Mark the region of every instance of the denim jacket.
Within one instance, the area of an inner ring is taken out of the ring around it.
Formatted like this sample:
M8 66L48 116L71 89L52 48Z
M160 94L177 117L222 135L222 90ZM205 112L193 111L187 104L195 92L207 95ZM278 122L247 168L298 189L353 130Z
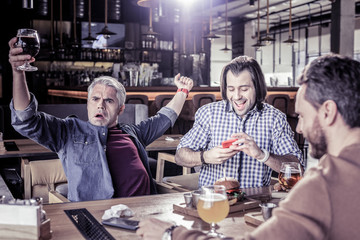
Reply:
M15 110L13 106L13 100L10 104L13 128L24 136L29 138L57 153L62 163L68 182L68 199L71 201L84 201L91 200L108 199L113 196L114 190L106 156L106 147L108 130L107 127L92 125L89 121L85 121L72 117L61 119L45 113L37 111L38 104L35 96L31 93L31 101L28 107L22 111ZM150 171L147 154L145 147L162 135L171 126L176 122L177 114L171 108L164 107L154 116L136 125L128 124L119 124L120 129L129 134L138 150L141 160L149 176L151 184L150 185L151 194L156 194L156 187Z

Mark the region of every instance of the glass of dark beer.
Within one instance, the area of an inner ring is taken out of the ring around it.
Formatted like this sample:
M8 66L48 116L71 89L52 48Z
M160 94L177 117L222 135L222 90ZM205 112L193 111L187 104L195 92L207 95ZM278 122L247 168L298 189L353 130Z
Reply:
M302 169L299 163L293 162L282 162L278 180L283 189L289 190L292 189L295 184L302 178L303 174Z
M17 34L17 41L14 46L17 47L24 49L22 50L24 51L20 54L26 55L30 55L31 57L35 57L38 53L40 49L40 43L38 34L36 30L32 29L18 29ZM25 63L17 68L18 70L27 71L37 71L38 69L37 67L30 65L28 61L25 61Z

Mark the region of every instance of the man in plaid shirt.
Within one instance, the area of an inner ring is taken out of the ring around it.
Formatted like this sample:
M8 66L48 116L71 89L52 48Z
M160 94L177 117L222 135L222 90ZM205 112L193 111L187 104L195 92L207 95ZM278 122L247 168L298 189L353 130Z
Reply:
M212 185L217 180L225 176L237 179L240 183L241 188L266 186L270 184L272 170L279 172L282 162L300 162L304 166L302 154L294 138L294 134L287 121L286 115L279 110L264 102L267 92L264 76L259 65L255 59L245 56L241 56L234 59L223 68L221 76L221 92L223 100L205 105L196 112L194 126L180 141L175 158L177 164L188 167L201 166L199 181L199 187L205 185ZM228 148L222 148L221 143L231 138L238 139Z

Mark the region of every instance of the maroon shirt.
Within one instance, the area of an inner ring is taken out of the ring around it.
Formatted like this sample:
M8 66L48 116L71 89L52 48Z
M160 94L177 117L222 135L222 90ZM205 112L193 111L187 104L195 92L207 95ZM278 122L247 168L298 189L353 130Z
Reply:
M111 174L114 188L114 193L113 197L124 197L146 195L150 195L150 180L145 168L142 163L135 145L128 134L123 133L121 130L115 127L110 129L109 128L106 154L108 162L110 173Z

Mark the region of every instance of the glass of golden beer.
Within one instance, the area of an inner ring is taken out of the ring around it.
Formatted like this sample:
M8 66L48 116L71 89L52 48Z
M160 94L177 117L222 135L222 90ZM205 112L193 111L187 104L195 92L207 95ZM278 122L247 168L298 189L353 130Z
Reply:
M201 190L201 194L198 201L197 208L198 213L202 220L210 224L211 228L207 234L210 236L223 238L225 236L215 230L216 223L226 218L229 212L229 205L228 201L225 187L222 185L212 185L210 186L203 186Z
M287 191L291 189L302 177L303 176L302 169L299 163L293 162L283 162L281 165L279 176L278 180L281 186L287 190Z

